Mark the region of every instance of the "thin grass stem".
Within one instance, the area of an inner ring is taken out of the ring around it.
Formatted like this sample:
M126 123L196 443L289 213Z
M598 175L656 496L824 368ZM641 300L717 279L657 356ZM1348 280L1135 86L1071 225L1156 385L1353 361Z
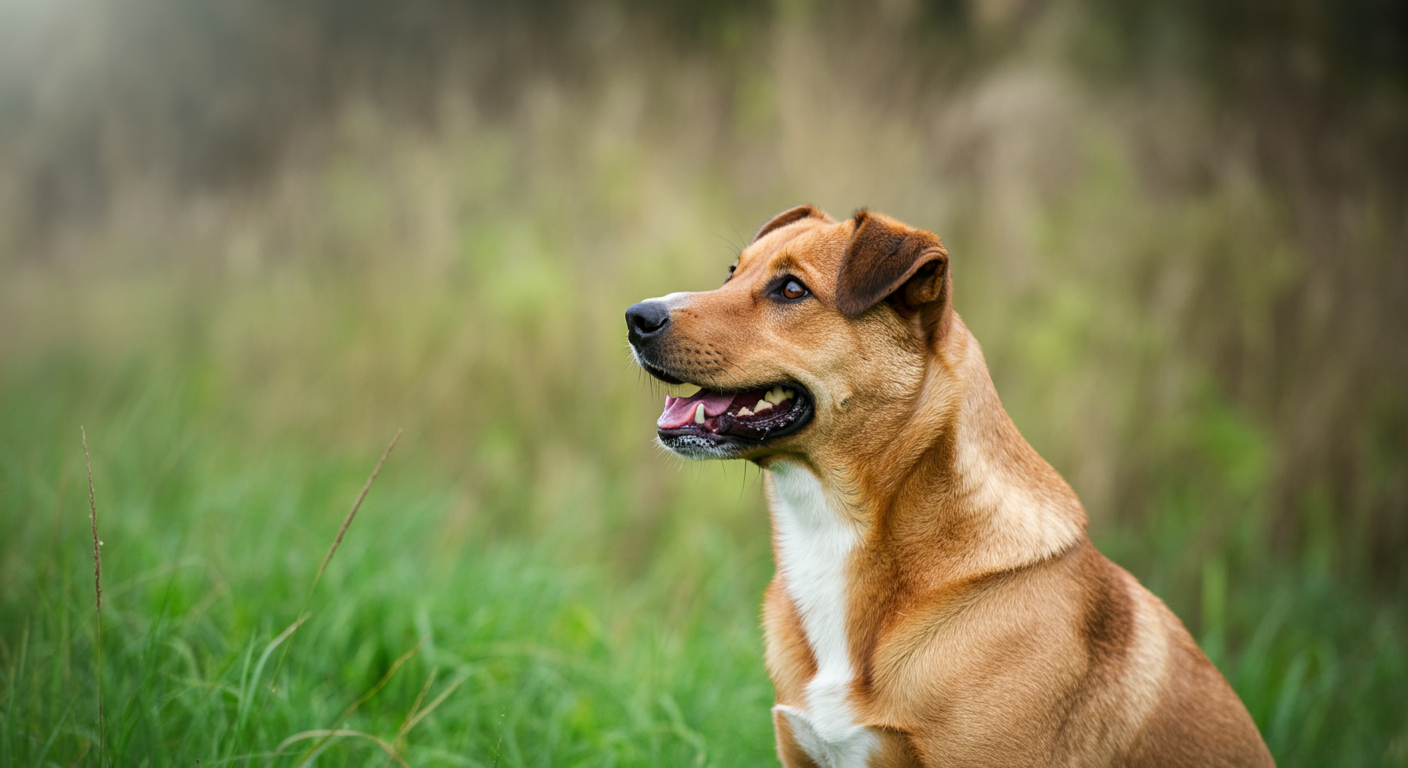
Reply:
M298 616L288 632L290 636L284 645L270 680L269 688L271 692L277 690L277 680L292 643L292 634L308 619L308 608L317 585L331 559L336 552L367 494L401 435L403 430L398 428L378 461L344 520L333 542L324 558L306 595Z
M274 754L283 754L284 748L298 741L316 738L321 739L313 750L315 751L327 744L332 738L356 737L368 740L376 744L391 758L405 768L409 768L409 765L393 746L377 736L360 731L344 729L320 729L307 731L292 735L279 744Z
M377 683L345 709L337 718L330 729L326 731L327 735L317 743L295 764L295 768L299 768L303 765L326 744L328 740L338 733L337 729L344 721L364 703L369 700L386 685L403 664L411 658L422 646L429 639L430 635L425 635L409 650L392 663L389 669Z
M95 590L96 638L95 644L98 730L99 741L98 760L99 767L103 764L105 749L105 723L102 687L103 676L102 669L102 635L101 606L102 600L100 547L102 543L98 536L95 494L89 451L86 440L86 430L80 425L90 497L90 521L92 533Z
M402 430L398 428L365 484L342 524L335 539L321 563L310 590L310 595L320 580L328 564L340 545L348 529L373 483L379 474L383 465L402 434Z

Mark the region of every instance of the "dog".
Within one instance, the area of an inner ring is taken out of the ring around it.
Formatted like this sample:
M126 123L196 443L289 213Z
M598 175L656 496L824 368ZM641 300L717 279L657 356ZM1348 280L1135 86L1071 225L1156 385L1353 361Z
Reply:
M1086 512L1068 484L1022 437L999 401L979 345L953 309L949 255L938 237L866 209L840 223L814 207L800 205L764 223L716 291L672 294L636 304L627 311L628 338L637 363L658 380L701 387L692 397L668 397L656 427L661 445L686 458L749 460L763 468L777 569L764 597L765 663L777 694L773 717L778 755L786 768L946 766L1274 766L1270 753L1240 699L1171 611L1133 577L1098 553L1086 535Z

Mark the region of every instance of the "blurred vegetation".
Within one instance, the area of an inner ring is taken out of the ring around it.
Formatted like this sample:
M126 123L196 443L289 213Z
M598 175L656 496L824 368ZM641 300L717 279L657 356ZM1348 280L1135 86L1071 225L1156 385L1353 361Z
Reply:
M293 764L318 738L280 744L302 732L340 727L380 737L417 765L739 765L773 760L756 602L772 567L757 474L740 464L680 465L650 443L660 394L628 361L620 312L642 296L714 287L751 230L774 211L807 200L842 215L864 204L940 233L953 253L957 307L984 346L997 386L1020 429L1083 496L1098 545L1171 604L1242 695L1282 765L1408 765L1408 296L1408 19L1393 2L975 0L928 3L531 3L151 0L0 1L0 527L0 764L98 763L91 569L79 424L88 429L104 541L104 746L111 763ZM274 641L300 614L320 558L381 448L399 426L406 430L286 649ZM347 735L325 744L324 762L391 759L370 739ZM415 648L385 687L345 718L339 715ZM397 740L411 715L448 690L442 704Z

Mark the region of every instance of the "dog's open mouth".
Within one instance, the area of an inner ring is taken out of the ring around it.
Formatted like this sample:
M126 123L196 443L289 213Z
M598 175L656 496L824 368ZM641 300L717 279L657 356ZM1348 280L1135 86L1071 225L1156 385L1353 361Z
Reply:
M667 397L664 410L656 423L660 437L669 445L672 438L691 437L717 442L738 441L756 443L795 432L806 424L812 413L810 399L805 389L796 384L782 383L767 387L731 392L703 389L689 397Z

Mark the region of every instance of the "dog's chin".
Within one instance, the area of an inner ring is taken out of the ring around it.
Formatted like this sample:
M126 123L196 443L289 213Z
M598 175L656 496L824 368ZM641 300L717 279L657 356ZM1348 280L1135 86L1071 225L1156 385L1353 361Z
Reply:
M795 382L780 382L774 384L744 389L723 391L704 388L693 396L681 398L669 397L657 425L659 444L679 455L691 459L716 459L757 458L775 444L802 431L810 424L815 412L811 392Z
M713 460L744 459L757 448L742 445L736 442L722 440L688 433L668 435L662 430L657 432L657 441L664 447L675 454L688 459L701 461Z

